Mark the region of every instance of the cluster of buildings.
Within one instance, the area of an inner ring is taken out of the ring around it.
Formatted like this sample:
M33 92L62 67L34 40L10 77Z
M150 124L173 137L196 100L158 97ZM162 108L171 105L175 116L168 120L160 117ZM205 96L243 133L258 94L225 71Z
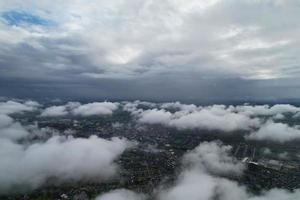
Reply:
M292 190L300 187L300 165L292 161L284 160L279 160L265 158L263 154L257 153L256 147L249 146L248 144L239 144L234 150L233 155L247 166L247 168L243 176L240 181L247 186L255 191L259 191L265 189L278 188L282 188Z

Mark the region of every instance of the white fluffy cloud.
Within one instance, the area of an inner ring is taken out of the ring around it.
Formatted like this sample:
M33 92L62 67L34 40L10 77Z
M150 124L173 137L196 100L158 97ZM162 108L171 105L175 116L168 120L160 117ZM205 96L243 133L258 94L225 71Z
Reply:
M202 143L192 151L184 155L183 162L184 167L182 172L179 176L174 186L161 191L159 194L159 199L164 200L181 200L185 199L194 200L209 200L217 197L223 200L239 200L246 199L247 195L244 187L239 186L236 182L230 181L225 178L221 178L217 175L227 175L236 176L241 174L244 168L243 164L239 162L229 155L232 146L227 146L214 142L205 142Z
M196 105L192 104L183 104L179 102L176 102L172 103L164 103L161 105L160 106L161 108L166 109L177 109L187 111L193 111L198 109Z
M289 126L289 125L282 123L276 123L272 121L269 121L264 124L258 130L251 133L250 135L246 137L247 139L258 140L268 140L278 142L284 142L291 141L296 139L300 139L300 131L298 128Z
M0 194L12 192L25 191L35 189L45 184L52 183L60 183L72 181L93 181L100 182L105 181L118 175L118 166L114 161L128 148L132 147L133 143L129 142L127 139L113 138L109 140L100 138L96 136L91 136L88 138L74 138L71 136L58 136L58 133L48 128L39 129L36 125L23 126L5 114L0 114L0 158L1 162L0 171ZM4 112L8 113L24 111L29 109L13 109L11 107ZM30 141L31 135L37 136L40 140L34 142ZM20 139L25 139L24 142L20 142Z
M85 116L93 115L112 114L114 110L116 110L118 107L118 103L106 102L93 102L95 103L90 103L82 105L72 110L72 113L76 115L80 115Z
M235 173L239 174L241 169L241 164L238 163L228 154L231 147L222 145L219 143L212 142L208 143L206 142L201 144L191 152L186 154L183 159L185 166L182 172L178 177L174 185L161 190L159 194L159 200L182 200L186 199L193 200L208 200L212 199L233 200L281 200L298 199L300 196L300 190L295 190L294 192L278 189L272 189L260 195L255 195L247 192L246 187L240 185L235 181L227 179L224 175L225 174L233 176ZM219 176L219 172L222 172L223 177Z
M13 120L12 118L6 115L2 114L0 114L0 128L6 127L12 124Z
M249 105L245 105L241 106L231 107L231 109L237 112L252 116L265 115L265 116L274 115L281 115L286 113L290 113L294 114L300 111L300 108L292 105L286 104L277 104L275 105L270 107L269 105L252 105L254 106Z
M266 191L260 195L255 195L247 192L246 188L240 185L236 182L224 178L216 177L197 171L185 171L174 186L166 190L161 192L159 200L183 200L187 199L192 200L209 200L213 199L232 200L291 200L295 200L300 198L300 191L296 190L293 192L277 188Z
M132 191L123 189L119 189L119 190L110 191L110 192L104 194L97 197L96 198L95 200L146 200L145 195L139 194Z
M202 129L215 130L228 131L226 132L237 130L248 130L254 127L259 126L259 119L252 119L244 115L229 112L225 110L220 109L221 113L216 113L211 109L204 109L197 112L190 113L186 115L181 116L171 121L171 125L181 129L197 128Z
M68 114L68 111L67 111L65 106L53 106L46 108L41 114L41 116L47 117L48 115L49 117L56 116L63 116Z
M0 102L0 114L9 114L22 112L29 111L33 111L37 109L40 106L39 103L38 103L34 101L26 101L23 103L18 102L14 101L8 101L4 102Z
M44 184L51 178L57 183L68 181L80 181L91 180L101 182L113 177L117 174L118 167L114 162L123 151L132 145L125 139L114 138L107 140L92 136L86 139L82 138L74 138L70 137L54 136L45 142L26 145L22 145L6 139L0 138L0 157L1 161L0 172L0 192L3 193L11 191L22 190L27 190L34 189Z
M41 116L47 117L62 116L70 114L77 115L85 116L98 115L108 115L113 113L113 111L117 109L119 105L119 103L105 102L95 102L81 105L80 103L76 102L70 102L66 104L58 106L52 106L45 109L41 114Z
M277 104L272 106L266 105L249 105L227 106L223 105L201 106L182 104L178 102L172 103L167 103L152 105L148 107L144 108L140 106L139 102L129 103L131 102L126 102L123 107L124 110L130 112L136 119L139 123L150 124L159 124L180 129L194 129L217 130L227 132L238 130L243 130L250 133L244 137L248 139L259 140L268 140L278 142L288 142L300 138L300 129L296 126L290 126L284 123L280 122L275 123L273 120L283 120L287 115L298 116L300 108L289 104Z
M160 193L160 200L182 200L186 199L193 200L208 200L212 199L216 197L223 200L242 200L246 199L247 195L244 188L237 185L237 183L230 181L226 179L218 178L212 176L201 172L196 170L187 171L183 172L174 186Z
M244 168L244 165L231 156L229 156L232 147L228 145L222 145L221 143L213 142L203 142L192 151L185 154L183 158L183 164L189 167L198 168L211 174L224 175L228 174L237 175L241 175Z
M125 110L129 111L137 118L139 122L143 123L156 124L161 124L172 127L175 127L179 129L197 129L219 130L227 132L237 130L249 130L255 127L259 127L260 121L256 118L252 118L249 116L242 113L237 113L232 111L231 108L221 105L216 105L204 107L198 107L194 105L186 105L177 103L173 104L167 103L169 104L164 104L160 107L168 108L173 107L181 109L175 112L171 112L164 109L156 109L158 108L142 110L144 109L139 109L135 106L131 104L124 106Z
M147 110L140 113L139 120L141 123L156 124L161 124L168 125L170 123L172 115L172 113L168 112L169 111L154 109L150 109L152 110Z
M29 135L29 133L20 123L16 122L10 117L6 115L0 114L0 138L7 138L13 140L17 140L25 137Z
M245 186L239 185L236 181L225 178L228 176L240 175L243 169L242 164L237 162L229 153L232 147L228 146L225 146L220 143L214 142L205 142L202 143L192 151L184 155L183 160L183 165L182 170L173 185L164 186L164 185L157 189L156 193L151 195L154 199L161 200L209 200L213 199L230 200L290 200L298 199L300 196L300 191L296 190L293 192L276 188L266 191L259 195L252 194L248 192ZM120 189L100 195L96 200L141 200L144 196L128 190Z

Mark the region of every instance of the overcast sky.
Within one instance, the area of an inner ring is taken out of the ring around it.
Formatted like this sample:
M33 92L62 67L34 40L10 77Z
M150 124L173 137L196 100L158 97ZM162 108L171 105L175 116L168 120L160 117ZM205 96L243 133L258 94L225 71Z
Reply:
M43 1L27 0L2 0L0 4L0 96L56 97L128 99L169 100L208 100L265 99L270 100L300 97L300 69L299 65L300 41L300 1L296 0L179 0L97 0L93 1L75 0L47 0Z

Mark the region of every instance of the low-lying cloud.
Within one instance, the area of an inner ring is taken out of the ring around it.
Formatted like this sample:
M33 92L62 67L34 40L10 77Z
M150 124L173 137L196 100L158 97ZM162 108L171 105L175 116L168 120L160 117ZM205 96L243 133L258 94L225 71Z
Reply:
M283 121L289 116L295 118L300 114L300 108L289 104L277 104L272 106L266 105L251 105L247 104L234 106L219 105L201 106L197 106L193 104L183 104L179 102L161 103L156 103L141 101L136 101L132 102L97 102L82 104L78 102L69 102L63 105L58 105L47 107L41 111L40 117L50 117L67 116L67 115L76 116L110 115L120 107L125 111L130 113L135 121L141 124L158 124L179 129L179 130L192 129L215 131L227 133L238 131L243 131L246 139L261 140L269 140L275 142L286 142L299 138L299 131L297 126L286 125ZM40 106L37 102L29 101L22 103L10 101L0 103L3 108L2 113L12 113L36 110Z
M64 116L69 114L74 115L84 116L99 115L109 115L113 113L113 111L117 109L119 105L119 103L105 102L97 102L85 104L81 105L80 103L76 102L70 102L66 104L59 106L52 106L45 109L41 114L41 116L45 117Z
M118 107L118 103L106 102L93 102L95 103L90 103L82 105L72 110L72 113L75 115L87 116L94 115L99 115L112 114L114 110L116 110Z
M198 168L211 174L224 175L232 174L233 175L241 175L244 169L244 165L233 157L229 155L232 149L232 147L228 145L224 145L220 142L203 142L198 146L190 152L186 153L183 157L183 163L186 167L193 168Z
M179 103L180 102L156 104L144 102L136 101L134 102L127 102L123 107L124 110L130 113L138 123L147 124L158 124L179 129L179 130L190 129L195 129L227 132L240 131L238 130L244 131L245 137L247 139L260 140L269 140L275 142L286 142L300 138L300 132L297 126L291 126L279 121L285 119L289 115L294 117L298 117L300 108L289 104L277 104L272 106L266 105L249 105L227 106L223 105L197 106L193 104L188 105Z
M247 191L246 187L233 180L226 178L228 176L233 176L240 175L243 168L241 163L237 162L234 158L230 156L230 146L225 146L219 143L213 142L206 142L201 144L192 151L184 156L183 163L186 166L178 178L176 183L169 188L162 190L159 194L160 200L182 200L186 199L193 200L208 200L212 199L233 200L261 200L298 199L300 196L300 191L296 190L293 192L275 188L264 192L260 195L255 195Z
M146 195L136 193L132 191L124 189L117 189L119 190L114 190L104 194L97 197L96 198L95 200L144 200L146 199Z
M17 140L25 137L29 135L29 132L18 122L14 122L14 120L10 117L6 115L2 114L0 114L0 138L5 138L13 140Z
M103 139L96 136L91 136L88 138L75 138L71 136L64 136L47 128L38 129L37 125L30 125L24 126L6 114L0 114L0 158L1 162L0 169L0 194L6 194L12 192L21 192L35 189L44 185L51 184L58 184L66 182L88 181L101 182L106 181L118 175L118 165L114 162L125 150L132 147L133 143L124 138L119 138ZM33 111L22 104L9 103L5 113L13 113L27 111ZM33 135L38 139L33 142L29 138ZM18 105L17 109L11 105ZM8 104L1 104L3 106Z
M34 101L16 102L18 101L7 101L5 102L0 102L0 114L11 114L16 113L29 111L33 111L37 109L40 105L40 104Z
M292 114L296 113L300 111L300 108L289 104L277 104L272 106L266 105L257 105L253 106L249 105L238 106L234 107L232 105L231 109L236 112L245 114L251 116L271 116L279 114L292 113Z
M0 172L0 180L1 178L0 189L1 193L20 190L31 190L41 186L51 179L56 183L72 181L81 181L90 180L98 182L104 181L117 175L118 166L114 162L118 157L126 148L130 147L130 143L124 139L114 138L107 140L92 136L88 138L77 138L58 136L54 136L45 142L26 145L19 144L7 139L0 138L0 157L1 161Z
M171 186L167 186L163 185L159 187L155 193L151 194L155 199L162 200L210 200L214 199L229 200L281 200L300 199L300 190L295 190L292 192L286 190L275 188L265 191L258 195L250 193L245 186L241 185L237 182L229 178L237 175L241 175L244 167L242 163L237 162L234 158L230 156L231 147L222 144L218 142L206 142L202 143L192 151L185 154L182 160L182 170L175 181ZM145 199L143 194L139 194L129 190L120 189L100 195L96 200L127 200L131 199L135 200Z
M250 135L246 137L247 139L258 140L269 140L282 143L285 142L292 141L296 139L300 139L300 129L296 127L290 126L288 124L280 123L276 123L272 121L269 121L264 124L256 131L252 132Z
M162 109L138 110L134 114L138 119L138 121L142 123L155 124L160 124L178 128L179 129L196 129L219 130L229 132L229 131L242 130L249 130L254 127L259 127L259 120L256 118L250 118L249 116L236 113L232 112L223 106L214 105L216 106L212 106L203 108L198 108L192 111L183 110L172 113L166 110Z
M246 196L244 187L240 186L235 182L227 179L219 177L219 175L226 176L234 176L241 175L244 167L242 163L239 162L234 158L229 155L231 148L230 146L226 146L216 142L206 142L202 143L192 151L184 155L183 160L183 170L177 179L174 185L166 189L163 189L159 194L159 199L164 200L180 200L187 199L194 200L201 199L205 200L217 198L224 200L235 199L245 199Z
M37 103L5 103L0 104L7 109L0 116L0 157L1 161L0 170L0 193L4 194L12 192L31 190L49 184L82 181L93 181L100 182L108 180L118 175L118 165L114 162L126 149L132 147L132 143L125 139L119 138L104 139L94 136L87 138L75 138L71 136L62 136L58 134L52 134L42 137L48 131L40 129L36 126L24 126L20 123L15 121L9 114L29 111L33 111L41 106ZM159 124L180 129L199 129L218 130L226 132L237 130L245 130L247 139L269 140L277 142L287 142L298 138L299 131L297 126L290 126L281 122L273 121L275 115L298 114L298 107L289 105L259 106L242 105L238 106L226 106L222 105L204 106L188 105L177 103L156 104L147 102L123 102L119 103L103 102L96 102L88 104L82 104L70 101L68 104L49 107L41 111L41 116L81 115L85 116L103 114L112 114L120 105L126 111L132 114L134 120L139 123L154 124ZM208 200L212 199L233 200L269 200L296 199L300 198L300 190L292 192L275 188L257 195L248 192L247 188L234 180L235 177L242 176L245 165L231 156L231 146L225 145L219 142L204 142L183 156L181 166L181 171L172 185L160 185L153 194L143 194L124 189L114 190L96 197L97 200L146 200L149 195L161 200ZM32 133L41 136L42 140L22 143L20 139L27 139ZM267 119L262 121L261 116Z

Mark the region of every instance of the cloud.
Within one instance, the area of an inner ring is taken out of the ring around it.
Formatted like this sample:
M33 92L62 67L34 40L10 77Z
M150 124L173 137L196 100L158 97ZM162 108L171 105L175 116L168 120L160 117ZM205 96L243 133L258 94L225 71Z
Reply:
M97 197L96 198L95 200L146 200L145 195L139 194L129 190L123 189L117 189L119 190L114 190L104 194Z
M54 116L63 116L68 114L68 111L67 111L65 106L53 106L46 108L41 114L41 116L45 117L49 116L47 117Z
M126 149L131 148L134 144L126 139L114 137L110 139L103 139L93 135L88 138L73 138L71 129L61 133L48 127L40 129L36 124L24 126L6 114L0 114L0 158L1 162L0 171L0 194L24 192L49 184L59 184L69 182L89 181L100 182L106 181L117 176L119 167L115 161ZM5 113L25 111L32 110L22 104L9 103ZM68 107L75 104L69 102Z
M139 122L143 123L154 124L163 124L167 125L171 120L172 115L171 113L164 110L153 109L151 110L147 110L141 113L140 114Z
M164 109L175 109L187 111L193 111L198 109L196 105L192 104L183 104L177 101L178 102L163 103L160 107Z
M292 192L286 190L274 188L270 190L264 191L260 194L253 194L248 191L246 187L229 178L241 174L244 168L241 163L234 158L230 156L231 147L218 142L205 142L199 144L195 149L183 155L181 171L172 185L163 185L157 188L153 194L149 196L159 200L183 200L187 199L192 200L209 200L213 199L232 200L279 200L298 199L300 196L300 190L295 190ZM96 200L126 200L130 197L129 199L142 199L143 195L128 190L120 189L117 190L102 194Z
M290 157L288 152L284 151L286 152L279 153L278 155L279 159L284 160L289 160L289 156Z
M191 129L195 128L213 130L219 130L228 132L236 130L248 130L254 127L259 126L259 119L252 119L244 115L229 112L221 108L219 113L214 113L213 109L207 108L209 109L204 109L198 112L191 113L180 117L172 121L170 124L180 129Z
M17 140L25 137L29 135L29 132L18 122L14 122L14 120L10 117L6 115L0 114L0 138L7 138L13 140Z
M256 116L260 115L265 116L272 116L274 115L281 118L282 116L282 114L289 113L294 114L299 112L300 110L300 108L289 104L277 104L270 107L269 105L256 105L250 106L252 105L247 105L232 107L233 110L237 112L245 114L251 116Z
M174 186L165 191L161 192L159 196L160 196L159 200L185 200L183 199L196 200L200 199L203 200L207 200L217 198L224 200L241 200L246 199L247 196L243 187L238 186L238 184L234 182L224 179L220 178L216 178L207 174L196 171L185 171L181 176Z
M2 128L12 124L13 120L12 118L6 115L1 114L0 117L0 127Z
M176 184L176 185L161 193L160 194L160 200L182 200L186 199L193 200L208 200L212 199L233 200L279 200L298 199L300 196L300 191L296 190L293 192L281 189L273 189L264 192L260 195L255 195L247 192L246 187L240 186L237 182L222 178L218 177L214 177L207 174L202 174L196 171L186 171Z
M225 146L220 143L212 142L203 142L191 152L184 155L183 162L184 166L182 171L173 185L162 189L158 194L158 200L182 200L186 199L193 200L208 200L212 199L233 200L262 200L285 199L295 199L299 198L300 193L299 189L292 192L285 190L274 188L270 190L266 191L259 195L252 194L248 192L246 187L233 180L225 177L239 175L240 174L242 164L237 162L234 158L229 155L231 146ZM185 164L189 163L189 165Z
M49 117L62 116L70 114L71 111L72 113L72 110L82 105L78 102L68 102L67 104L58 106L51 106L47 108L46 108L42 111L41 116L45 117Z
M74 138L70 136L58 136L62 134L33 126L23 126L18 122L14 121L8 114L35 110L41 106L36 102L11 103L3 102L4 114L0 114L0 157L1 161L0 172L0 192L4 194L13 191L23 191L35 189L46 184L82 181L105 181L116 176L118 172L118 166L114 161L129 147L133 144L125 139L115 138L108 140L92 136L88 138ZM299 138L300 133L298 127L272 121L273 117L278 115L294 114L299 112L297 107L291 105L257 106L244 105L240 106L228 106L222 105L200 106L182 104L178 102L172 103L156 103L136 101L115 103L109 102L97 102L86 104L81 104L77 102L70 102L64 105L49 107L43 110L41 115L56 116L60 113L85 116L103 114L110 114L120 107L131 114L138 123L159 124L180 129L200 129L217 130L228 132L235 130L245 130L245 139L262 140L268 140L278 142L288 142ZM243 175L244 165L231 156L231 146L225 145L219 142L203 142L193 150L186 153L182 158L181 171L172 185L163 185L157 188L158 193L150 194L146 195L123 189L101 194L98 198L102 200L111 199L131 199L144 200L149 195L155 196L160 200L202 199L207 200L215 198L227 200L250 200L271 199L276 197L287 198L297 198L300 194L298 190L291 192L274 188L259 195L249 193L246 187L234 181L234 177ZM33 133L39 141L32 142L28 140ZM278 155L286 159L286 153ZM260 119L261 115L268 120Z
M1 154L0 179L1 179L0 188L0 193L23 191L35 189L47 183L51 180L57 183L80 181L93 181L100 182L105 181L117 175L118 166L114 162L123 151L132 145L125 139L113 138L110 140L103 139L93 136L86 138L78 138L58 136L53 136L45 142L34 143L27 145L19 144L7 139L0 138L0 150Z
M114 110L116 110L118 107L118 103L106 102L93 102L95 103L90 103L82 105L72 110L72 113L75 115L89 116L90 115L101 115L112 114Z
M23 112L29 111L33 111L35 110L40 106L39 103L38 103L34 101L26 101L23 103L18 102L14 101L8 101L4 102L0 102L0 114L9 114Z
M281 120L285 119L285 116L283 114L277 113L279 114L274 115L273 119L277 120Z
M192 200L201 199L206 200L216 198L225 200L234 199L246 199L247 195L244 187L238 185L236 182L225 179L218 176L240 176L244 168L243 164L239 162L229 155L232 146L226 146L221 143L213 142L205 142L200 144L195 149L187 153L183 157L183 170L177 179L174 185L169 188L162 190L159 194L159 199L164 200L169 200L173 199L177 200L188 199Z
M109 115L113 113L118 107L120 103L104 102L97 102L85 104L81 105L80 103L76 102L69 102L65 105L57 106L52 106L45 109L41 114L41 116L45 117L62 116L70 114L77 115L85 116L98 115Z
M223 175L230 174L235 176L237 175L241 175L244 169L244 165L233 157L229 155L232 149L232 147L228 145L223 145L222 143L212 142L203 142L198 146L190 152L186 153L183 158L183 164L189 167L194 168L198 168L211 174Z
M256 140L266 140L283 143L286 142L295 140L300 138L300 131L298 128L290 126L286 124L282 123L276 123L272 121L269 121L264 124L258 130L251 133L250 135L246 136L247 139Z
M246 105L229 106L221 105L201 106L182 104L178 102L172 103L164 103L153 105L150 107L146 107L140 106L139 102L129 103L131 102L125 102L122 109L130 113L139 123L146 124L160 124L169 127L174 127L180 130L189 129L217 130L224 132L230 132L238 130L242 130L245 131L245 138L255 140L268 140L278 142L286 142L291 141L300 137L300 133L297 126L291 126L284 123L275 123L272 119L279 120L284 119L286 115L296 116L299 111L299 107L287 104L276 104L272 106L266 105Z
M268 155L272 154L272 151L268 148L264 148L262 152L264 155Z
M231 111L232 107L227 108L226 106L222 105L216 105L204 107L198 107L194 105L186 105L178 106L181 104L177 103L174 105L181 110L174 112L168 111L164 109L160 109L156 108L143 110L144 109L137 109L137 107L133 105L125 105L124 109L132 113L137 119L141 123L156 124L160 124L181 129L200 129L215 130L219 130L227 132L238 130L250 130L255 127L259 127L260 121L256 118L252 118L242 113L238 113ZM163 104L162 107L168 108L172 104Z
M81 0L75 2L68 0L62 4L58 1L46 1L38 5L32 1L21 2L13 0L1 2L1 11L5 13L15 13L15 15L28 16L43 24L43 18L58 24L54 27L43 26L36 29L30 27L1 23L1 42L7 46L1 48L0 53L2 60L1 66L7 70L6 77L27 77L34 72L41 78L60 78L65 79L89 76L94 78L113 77L123 78L166 73L182 74L186 72L190 74L198 73L205 77L235 77L251 79L263 79L293 77L299 77L297 52L299 29L296 22L299 17L298 1L274 1L270 2L258 1L194 1L184 2L180 0L162 2L157 0L149 2L139 0L123 1L96 1L87 3ZM16 36L16 40L10 40L12 36ZM17 69L23 69L27 68L22 73ZM25 51L28 47L33 51ZM17 52L23 52L21 57Z

